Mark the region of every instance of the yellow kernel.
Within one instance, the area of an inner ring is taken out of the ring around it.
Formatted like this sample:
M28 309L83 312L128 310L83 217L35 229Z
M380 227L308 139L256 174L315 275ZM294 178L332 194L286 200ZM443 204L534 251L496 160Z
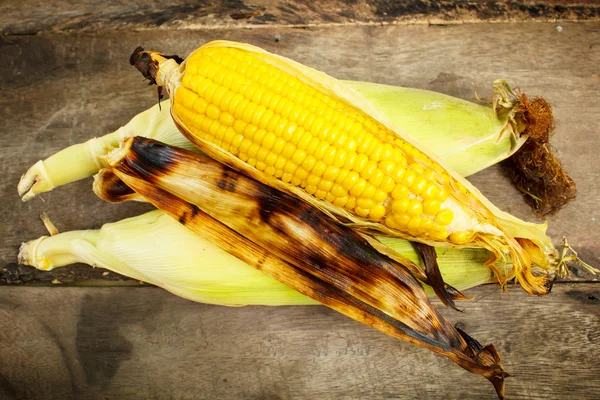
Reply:
M457 231L459 232L454 232L448 236L448 240L456 244L461 244L465 243L470 239L468 233L465 231Z
M252 117L254 112L257 107L257 104L255 103L250 102L246 107L242 116L242 118L245 122L249 124L252 120Z
M311 171L312 174L319 177L323 175L327 167L327 165L321 161L317 161L315 165Z
M417 199L411 199L408 206L407 211L406 211L408 215L414 216L418 216L422 214L423 210L423 206L421 201Z
M321 178L317 176L311 175L306 179L307 185L316 187L321 180Z
M338 174L334 181L336 182L334 183L342 184L344 180L345 180L349 173L349 171L345 169L340 169Z
M286 144L284 140L280 138L276 139L275 143L273 146L272 151L276 153L277 154L281 153L281 152Z
M363 208L366 209L370 209L374 207L376 205L375 204L371 198L365 198L361 197L357 199L357 207Z
M284 147L282 152L282 156L288 159L291 159L296 149L294 145L290 143L287 143Z
M407 229L411 232L413 232L417 231L420 227L422 221L421 217L417 216L413 216L407 225Z
M377 165L374 161L370 160L369 160L364 168L360 173L361 175L364 179L368 179L374 174L377 169Z
M358 216L363 217L367 217L369 214L370 210L366 208L363 208L357 205L354 209L354 211ZM358 205L358 200L357 203Z
M245 153L240 153L238 157L243 161L248 161L248 155Z
M312 195L316 193L318 189L316 186L315 186L310 185L306 186L305 190L308 194Z
M298 149L293 153L292 160L295 164L300 165L301 165L306 158L307 154L304 150Z
M351 152L346 154L348 155L347 156L343 167L348 170L352 170L353 169L357 159L358 159L358 157L357 153Z
M290 174L294 174L296 169L298 168L298 166L292 162L290 162L288 161L285 165L283 169L284 171L284 173Z
M210 104L207 108L206 113L207 117L213 120L218 120L221 112L220 111L218 107L213 104Z
M448 233L445 227L436 227L430 232L429 233L430 237L435 240L444 241L448 237Z
M340 150L336 152L333 162L333 165L340 168L344 166L346 161L347 155L346 151Z
M428 233L432 231L434 227L434 223L432 219L430 218L422 218L421 224L419 230L423 232L427 232Z
M307 153L313 155L314 155L315 152L320 142L318 138L316 137L311 137L311 139L306 149Z
M376 189L375 194L372 199L376 202L374 203L380 203L384 202L387 198L388 197L388 193L380 189Z
M301 167L299 167L294 174L296 178L300 179L301 181L305 179L309 176L309 172L303 168Z
M239 109L241 107L237 107L240 106L245 101L249 101L243 98L245 97L238 93L236 93L231 99L229 103L229 108L226 110L233 114L234 114L236 119L239 119L238 115L235 111Z
M397 165L393 173L391 174L392 178L396 180L397 181L401 181L406 171L405 167L401 165Z
M261 171L264 171L265 167L266 169L266 165L265 163L261 161L257 161L256 164L256 168Z
M274 166L278 158L279 157L275 154L269 151L264 161L267 165L268 166ZM264 150L264 147L263 148Z
M284 173L281 178L282 181L286 183L289 183L293 179L293 175L289 173ZM257 167L258 169L258 166Z
M197 99L194 103L193 108L195 112L201 114L205 114L206 110L207 109L209 104L202 98L197 98Z
M453 212L449 209L441 209L443 210L439 211L435 218L435 222L440 225L444 226L449 225L452 221L454 217L454 216Z
M236 133L235 132L232 128L227 128L225 134L224 138L224 142L229 145L231 145L233 138Z
M334 205L338 207L343 207L347 204L348 200L348 196L343 196L341 197L337 197L333 202Z
M365 168L366 167L369 160L367 156L364 154L358 154L354 163L353 169L357 172L361 173Z
M426 199L423 203L423 211L427 214L433 216L434 216L439 212L441 205L441 204L438 200L432 199Z
M365 188L363 192L362 192L360 196L364 198L373 198L376 192L376 188L372 185L369 183L367 183Z
M332 186L331 193L336 197L343 197L347 195L347 192L341 185L337 184L333 184Z
M418 195L422 193L425 188L427 187L428 183L427 179L421 175L417 175L414 181L411 186L411 190L414 194Z
M393 199L401 199L408 198L410 191L407 187L402 184L399 183L395 185L395 186L391 193Z
M256 157L258 161L263 162L265 161L269 153L269 151L261 147L258 151Z
M349 195L348 200L345 206L346 209L353 210L356 205L356 197L352 196L350 196Z
M318 145L316 149L313 154L318 160L322 160L330 146L327 142L321 141Z
M326 179L330 181L335 181L336 178L340 171L341 170L337 167L332 165L328 165L330 166L327 166L325 171L323 174L324 179Z
M379 187L385 192L388 193L392 192L396 184L396 183L392 177L388 175L387 175L385 176L384 176L381 183Z
M415 172L418 175L422 175L424 172L425 171L423 166L417 163L412 163L408 165L408 168Z
M294 178L291 181L291 183L292 185L297 187L301 185L302 181L302 180L296 177L292 177Z
M217 106L223 108L221 105L224 95L228 92L227 88L223 86L219 86L216 90L213 96L212 102Z
M252 116L252 124L258 126L259 126L260 122L261 122L261 118L266 111L266 107L261 104L259 104L256 108Z
M405 214L394 214L394 221L398 228L405 228L409 223L411 219L411 217Z
M425 188L421 194L421 196L425 199L433 199L437 198L440 192L440 190L438 186L432 183Z
M242 133L246 127L247 124L241 120L235 120L234 125L233 123L233 128L236 133Z
M448 196L448 194L445 188L441 187L437 197L440 202L442 202L446 200Z
M309 132L303 131L302 133L297 136L299 136L297 146L298 148L303 150L307 149L312 140L312 136Z
M287 160L284 158L280 156L278 156L277 161L276 161L274 166L276 169L276 175L280 173L281 172L280 176L277 177L279 177L283 174L283 170L282 170L287 163Z
M379 221L386 213L386 209L381 203L373 208L372 208L369 215L369 218L375 221Z
M270 176L274 176L276 171L274 167L275 166L268 166L265 170L264 172L268 175Z
M322 190L328 192L330 191L333 185L334 184L330 181L326 180L321 180L317 186L320 189L318 190Z
M222 124L227 126L231 126L234 122L234 118L233 117L230 113L226 112L222 113L221 114L220 119L219 119Z
M322 160L325 163L328 165L332 165L336 155L337 151L335 148L335 147L332 146L328 148Z
M362 178L358 178L357 182L352 187L349 192L350 194L351 195L355 197L360 196L366 187L367 186L367 182Z
M392 174L394 170L396 167L396 165L394 161L390 159L385 159L381 161L380 161L378 166L381 170L387 174Z
M406 186L411 187L414 181L415 181L416 175L414 171L410 170L407 169L405 172L403 178L402 176L402 181Z
M247 152L248 156L251 158L256 158L256 156L260 147L258 144L254 143L252 143Z
M345 190L350 191L358 181L359 177L358 173L354 171L350 171L347 176L342 183L342 187L343 186Z
M410 203L410 200L406 198L402 199L392 201L392 212L395 214L404 214L408 208Z
M379 169L375 169L375 170L372 175L369 179L369 182L376 187L380 186L382 182L384 177L384 173Z
M388 227L392 229L397 229L398 227L396 223L395 224L394 216L388 214L384 221L384 224Z
M309 156L306 157L302 165L302 167L308 171L311 171L314 167L317 161L314 157L309 155Z
M332 203L335 199L336 197L332 194L330 193L332 192L328 192L326 198L325 196L325 201L330 202L328 203Z

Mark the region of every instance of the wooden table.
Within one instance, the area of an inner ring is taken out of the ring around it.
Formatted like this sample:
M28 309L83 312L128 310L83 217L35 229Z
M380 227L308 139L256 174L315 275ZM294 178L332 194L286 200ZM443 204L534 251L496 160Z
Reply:
M45 210L61 231L94 228L150 209L142 204L105 204L92 195L90 179L61 188L24 204L15 192L19 177L32 163L62 148L114 130L157 100L155 90L149 89L128 62L129 53L138 45L184 56L205 41L220 38L250 42L345 79L363 80L435 90L467 99L490 95L493 79L506 78L530 94L543 95L553 105L558 124L553 144L579 189L579 198L550 220L549 234L557 245L566 234L583 259L597 267L600 263L600 191L597 149L600 145L600 11L593 3L576 8L569 2L547 2L540 5L473 2L473 10L460 1L453 7L420 9L413 0L394 8L391 2L325 2L319 5L295 1L276 6L267 1L209 2L196 7L169 0L149 7L117 1L100 6L63 2L42 6L26 1L0 5L1 105L0 157L1 169L0 281L18 284L0 286L0 398L5 399L423 399L474 399L495 398L491 384L426 351L399 342L321 306L228 308L191 303L152 287L103 287L31 286L48 277L14 265L19 243L46 233L37 215ZM572 265L572 277L556 284L551 295L539 298L526 295L516 287L503 295L495 285L472 290L475 300L463 304L463 314L440 307L444 315L484 342L496 344L506 369L514 376L507 381L507 398L548 399L600 399L600 287L597 278ZM521 196L494 166L470 178L495 204L522 218L536 220ZM85 275L100 277L102 272L82 266L60 270L51 278L66 284ZM565 22L585 18L588 22Z

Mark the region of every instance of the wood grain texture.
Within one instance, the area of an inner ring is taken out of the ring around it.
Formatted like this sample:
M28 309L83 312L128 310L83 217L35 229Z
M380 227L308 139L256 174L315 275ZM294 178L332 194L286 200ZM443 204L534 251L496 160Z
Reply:
M7 400L20 399L207 399L269 400L306 399L494 399L496 394L486 380L468 373L434 354L395 340L321 306L227 308L189 302L156 288L40 288L4 287L0 292L0 397ZM464 314L443 308L444 314L483 342L496 344L506 368L513 376L507 380L507 399L597 399L600 390L598 357L600 353L600 284L560 284L546 297L532 297L515 288L507 295L501 295L495 286L487 286L471 291L477 300L462 303Z
M129 0L111 0L99 2L94 0L78 1L74 0L43 2L28 0L19 1L8 0L0 4L0 32L7 34L29 35L44 32L55 32L163 29L184 29L257 28L268 26L322 26L340 24L388 24L392 23L415 24L442 24L484 22L530 21L562 21L600 20L600 5L594 0L447 0L442 1L432 0L331 0L321 1L299 0L274 1L270 0L213 0L194 2L183 0L172 0L144 2Z
M148 88L138 73L128 62L129 53L138 45L184 56L208 40L222 38L249 42L286 56L291 57L343 79L362 80L434 90L468 99L490 95L493 80L502 76L531 95L543 95L553 105L558 125L553 142L579 189L579 198L550 220L549 233L556 245L565 234L587 262L597 267L600 263L600 245L598 241L600 186L597 178L599 171L595 149L600 146L600 98L597 94L600 87L600 23L565 24L562 32L556 31L553 24L525 24L459 25L444 27L409 26L375 26L317 28L308 30L269 28L258 30L165 31L160 34L153 32L59 34L3 37L0 43L4 66L0 73L3 95L0 99L0 174L0 207L4 222L0 227L0 267L14 264L19 244L46 234L38 214L45 210L61 231L92 228L149 210L149 206L134 203L110 204L99 201L91 191L91 180L75 183L43 195L31 202L22 203L16 192L16 185L21 175L30 165L66 146L111 132L156 101L156 89ZM536 220L530 209L497 168L491 168L472 177L471 181L501 208L527 220ZM574 267L573 279L587 280L598 279ZM280 42L273 39L276 34L282 35ZM518 44L512 41L510 37L519 37Z

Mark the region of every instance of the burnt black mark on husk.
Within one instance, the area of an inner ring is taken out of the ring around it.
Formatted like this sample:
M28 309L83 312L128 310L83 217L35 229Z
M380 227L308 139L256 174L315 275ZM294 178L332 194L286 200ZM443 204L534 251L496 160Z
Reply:
M136 137L131 143L130 151L127 156L132 160L127 163L129 167L135 171L137 175L154 183L156 176L165 174L177 164L177 154L173 148L160 142L146 138Z
M434 248L429 245L417 242L413 242L413 245L417 251L425 266L425 271L427 278L427 284L431 286L436 294L444 304L458 311L458 310L454 302L455 295L451 291L461 293L450 286L451 290L448 289L449 285L444 282L437 260L437 255Z
M128 200L135 192L128 186L111 170L106 169L102 171L100 176L102 181L102 197L106 200L112 202L120 202Z
M234 192L236 188L238 180L239 173L228 168L224 168L222 172L220 177L217 183L218 188L222 190L230 192Z
M200 211L200 210L196 205L190 204L189 205L190 210L184 210L181 214L179 218L179 223L185 226L187 224L197 216Z
M403 290L414 295L414 289L420 285L405 267L374 249L363 237L350 228L335 222L323 212L291 195L281 192L261 183L258 192L262 194L257 197L260 219L285 237L298 238L298 234L295 229L289 226L303 226L311 230L306 236L315 238L316 243L308 243L301 240L296 240L296 245L289 248L287 252L297 259L301 259L312 267L330 273L345 274L363 282L367 286L376 286L378 280L393 281L398 290ZM332 263L332 256L337 258L337 262ZM295 222L290 224L284 222L291 220Z

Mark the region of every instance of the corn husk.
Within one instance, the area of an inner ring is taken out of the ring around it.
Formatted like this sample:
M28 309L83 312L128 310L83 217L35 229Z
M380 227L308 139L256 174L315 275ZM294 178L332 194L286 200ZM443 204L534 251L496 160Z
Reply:
M103 225L101 229L65 232L43 237L24 243L20 249L19 262L46 271L76 263L82 263L103 268L125 276L161 287L177 295L197 302L231 306L254 305L309 305L318 303L259 271L194 233L160 210L155 210L142 215ZM495 280L489 269L483 265L490 253L482 249L437 249L439 266L445 282L461 291L486 283L491 283ZM418 254L409 242L396 240L394 247L397 253L413 262L421 264ZM425 290L428 296L434 296L432 288L426 285Z
M492 345L483 346L445 320L429 303L422 288L413 276L414 264L409 259L389 258L376 251L357 231L337 223L317 208L232 170L210 158L147 139L136 138L126 140L123 147L109 155L110 173L120 178L127 186L200 236L301 293L348 316L390 335L444 355L469 371L484 376L494 384L499 396L503 397L505 373L496 350ZM93 187L96 193L105 199L106 183L101 172ZM114 200L114 191L110 190L109 200Z

